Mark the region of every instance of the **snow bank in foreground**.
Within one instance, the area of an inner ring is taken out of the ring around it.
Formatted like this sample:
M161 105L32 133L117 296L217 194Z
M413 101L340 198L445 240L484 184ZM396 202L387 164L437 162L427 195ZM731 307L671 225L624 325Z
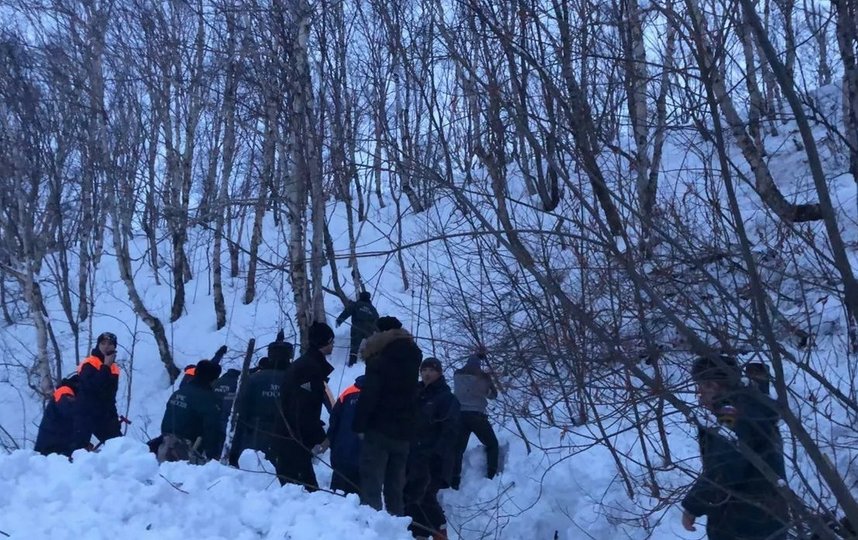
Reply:
M261 538L330 540L387 539L411 539L406 529L409 520L359 506L356 495L344 498L326 493L307 494L302 488L289 485L282 488L272 475L235 470L213 462L202 467L170 462L159 467L145 445L127 438L109 441L97 455L78 451L73 464L60 456L43 457L27 449L0 457L0 530L13 538L90 539L148 538L156 539L256 539Z

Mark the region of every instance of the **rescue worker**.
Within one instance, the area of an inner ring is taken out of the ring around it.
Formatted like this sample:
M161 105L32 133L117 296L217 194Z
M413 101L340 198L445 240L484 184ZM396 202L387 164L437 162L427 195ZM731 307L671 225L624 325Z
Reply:
M187 366L183 371L183 376L178 387L180 388L194 379L197 364L192 364ZM222 345L216 352L211 361L217 365L219 365L223 357L228 350L226 345Z
M357 377L354 383L342 392L332 410L327 435L327 441L323 446L329 446L331 451L330 459L333 472L330 489L342 491L346 493L359 493L360 485L360 473L359 468L361 448L361 440L353 429L353 425L356 408L364 380L364 375Z
M484 352L478 352L468 358L465 366L454 373L454 392L461 406L461 413L457 440L456 457L451 485L454 489L458 489L460 482L463 457L472 433L476 435L480 442L485 446L487 455L487 468L486 477L491 479L498 473L499 449L498 441L487 415L488 400L497 398L497 391L488 374L482 370L481 363L485 358Z
M382 510L382 491L386 510L392 515L403 516L405 511L403 496L406 478L407 459L417 411L418 376L422 352L409 332L403 329L400 320L389 316L379 318L377 325L379 332L367 339L363 357L366 363L365 377L356 408L353 430L363 436L360 463L361 491L361 503Z
M376 324L379 317L378 312L371 302L371 296L369 292L364 291L360 293L357 301L349 303L336 320L336 326L339 327L346 319L351 318L352 322L350 333L350 350L348 362L348 366L352 366L357 362L360 346L363 341L374 333L376 329Z
M326 382L333 368L325 358L333 352L334 332L328 325L322 322L314 322L308 329L308 350L287 369L283 381L281 392L281 409L284 415L281 431L282 437L275 467L281 483L293 483L305 486L310 492L319 488L312 463L313 455L323 452L326 435L320 413L327 396Z
M75 439L76 434L77 410L76 390L78 385L78 376L75 374L70 377L62 379L59 385L53 393L52 398L45 408L35 444L34 450L43 455L55 453L70 457L74 450L84 447L85 443Z
M751 387L743 386L736 358L725 355L698 357L693 364L692 377L697 386L700 405L718 421L700 427L698 437L701 450L702 471L683 501L682 524L687 531L696 531L695 520L703 515L707 516L706 531L708 540L781 540L787 537L788 510L786 501L779 490L785 476L782 442L777 424L779 419L774 402L755 384ZM755 460L740 452L740 442L744 451L753 453ZM765 468L755 466L754 461L765 464ZM767 472L776 475L777 481L767 476Z
M274 341L268 345L269 367L253 373L242 388L242 395L238 396L236 431L230 454L230 463L234 466L238 466L239 457L244 450L251 449L263 452L266 459L272 463L276 461L277 440L279 427L282 423L281 394L281 387L285 373L291 362L294 348L291 343Z
M414 520L409 528L417 539L432 538L436 540L446 539L446 518L437 498L439 490L450 486L454 466L460 409L460 405L444 378L441 362L436 358L429 357L422 362L420 368L421 379L416 426L408 458L407 483L405 489L406 514Z
M211 459L217 459L223 443L223 433L221 425L220 397L213 391L212 384L220 374L220 366L209 360L198 361L193 380L177 390L172 394L167 404L161 425L162 441L158 451L158 462L186 460L193 464L200 464Z
M226 431L228 421L236 396L238 381L241 371L235 368L230 368L217 379L213 385L213 390L221 399L221 409L222 415L221 420L222 428Z
M102 443L112 438L121 436L120 423L115 402L118 385L120 369L115 362L117 346L117 339L114 333L106 332L98 336L96 344L91 353L77 368L78 378L78 389L76 397L78 408L78 421L75 425L78 432L75 439L85 446L89 445L93 434Z

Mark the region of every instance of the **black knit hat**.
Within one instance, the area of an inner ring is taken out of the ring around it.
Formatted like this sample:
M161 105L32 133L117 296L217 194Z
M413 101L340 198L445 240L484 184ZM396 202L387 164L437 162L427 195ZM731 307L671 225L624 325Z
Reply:
M714 355L701 356L695 359L691 371L692 378L696 382L714 381L729 386L736 386L739 382L740 376L740 372L736 358L726 354Z
M294 352L294 347L292 343L281 341L273 341L268 346L268 358L273 368L283 370L288 366L293 358Z
M193 381L198 381L202 384L206 383L210 384L216 380L221 374L221 367L210 360L201 360L196 365L194 377Z
M98 336L96 343L97 346L104 342L108 342L115 346L118 344L116 334L109 332L104 332Z
M371 294L367 291L361 291L359 295L359 300L364 301L370 301L371 299Z
M389 316L385 316L378 319L376 325L379 331L386 331L394 329L401 329L403 325L396 317Z
M441 364L440 360L434 357L430 357L423 360L421 364L420 369L429 368L441 373L443 372L442 364Z
M316 349L322 348L332 342L334 338L334 333L330 326L323 322L315 322L308 328L308 338L310 347Z

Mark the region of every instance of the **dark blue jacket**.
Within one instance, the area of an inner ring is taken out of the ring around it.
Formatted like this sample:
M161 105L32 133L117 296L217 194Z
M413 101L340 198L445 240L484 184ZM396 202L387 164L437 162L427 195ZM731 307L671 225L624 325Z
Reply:
M45 409L38 433L34 450L44 455L55 453L71 456L72 452L86 444L75 439L76 435L75 424L77 420L77 399L73 387L66 385L62 385L54 392L51 400Z
M198 449L201 453L205 452L207 459L217 459L223 444L223 432L220 427L221 423L220 398L208 384L194 380L173 392L167 404L161 426L161 434L172 434L178 437L194 442L200 437L201 443Z
M285 372L279 369L265 369L252 374L242 386L241 393L236 399L237 423L235 438L233 442L230 458L234 464L244 450L251 449L262 451L271 459L277 442L279 426L283 423L283 414L281 404L281 389Z
M718 405L716 412L720 426L700 428L699 440L703 470L682 503L685 510L697 517L707 515L707 535L710 540L779 538L774 534L783 528L788 519L786 504L776 485L766 479L763 472L740 450L740 444L767 465L781 480L785 477L785 471L781 437L777 426L779 418L773 400L753 389L742 389L725 397Z
M376 331L376 323L379 317L377 310L370 301L364 300L360 300L349 303L348 305L338 317L336 321L337 325L341 324L347 319L351 317L352 321L351 334L363 337L368 337Z
M353 385L346 389L339 397L331 412L327 436L330 443L331 455L331 463L334 469L353 470L358 470L361 447L361 440L353 430L353 424L358 401L365 376L358 376Z
M225 433L236 396L238 381L241 372L237 369L228 369L213 385L213 390L221 399L221 420L222 428Z
M120 425L115 401L118 388L119 374L119 367L115 363L110 366L104 364L104 357L97 347L78 367L78 381L77 401L79 417L76 426L78 439L88 443L93 434L102 442L121 435Z
M416 417L414 433L409 454L409 461L416 460L434 461L438 464L434 468L446 482L450 481L455 460L456 448L460 417L460 405L443 376L430 385L420 384L420 391L418 399L418 412Z

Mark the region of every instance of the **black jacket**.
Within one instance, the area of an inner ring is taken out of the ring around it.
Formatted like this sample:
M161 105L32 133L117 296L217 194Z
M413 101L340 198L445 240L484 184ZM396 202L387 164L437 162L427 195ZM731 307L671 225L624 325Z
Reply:
M460 405L443 376L440 379L429 385L420 384L420 391L418 399L418 413L416 419L414 436L412 441L409 459L424 460L437 460L440 465L437 469L442 475L443 479L449 482L455 458L455 450L459 423Z
M73 451L84 446L87 442L74 439L79 432L75 430L75 423L77 419L77 400L73 387L62 385L54 393L44 412L40 425L34 449L41 454L46 455L57 453L70 456Z
M326 436L321 416L322 407L327 398L326 383L333 368L322 353L317 350L310 350L292 363L285 373L281 393L281 405L285 415L284 437L298 442L308 449L322 442Z
M352 334L358 334L364 337L371 335L376 329L376 323L379 317L377 310L369 301L359 300L350 303L337 318L336 323L340 324L351 316L352 324L351 330Z
M223 443L223 432L221 428L221 421L220 398L208 384L200 384L195 380L190 382L173 393L168 401L161 426L161 434L170 434L189 440L193 444L199 436L203 440L198 448L199 452L204 452L209 459L217 459Z
M782 480L785 476L785 471L781 437L777 425L779 418L771 398L753 389L742 389L720 400L716 410L719 426L701 428L698 437L701 451L702 471L682 503L685 510L695 516L707 515L707 535L710 540L724 540L736 538L757 539L767 538L782 528L788 519L786 504L775 485L740 451L739 444L745 446L759 458Z
M366 370L364 384L357 405L354 423L354 431L360 433L375 431L397 440L411 441L417 409L418 378L419 368L423 355L410 333L403 329L395 329L377 333L367 339L364 351L366 362Z

